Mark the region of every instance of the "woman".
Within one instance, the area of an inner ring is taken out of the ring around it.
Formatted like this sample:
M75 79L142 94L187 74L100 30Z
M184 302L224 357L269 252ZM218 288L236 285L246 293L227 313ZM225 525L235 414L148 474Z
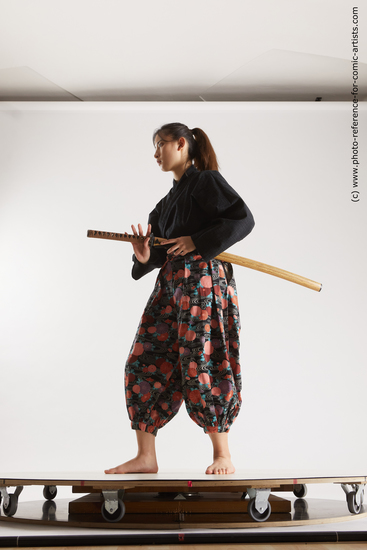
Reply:
M240 324L235 280L232 275L232 266L215 259L217 255L250 233L254 225L252 214L244 202L219 173L216 155L206 134L199 127L192 130L180 123L165 124L154 133L155 159L163 172L171 171L174 178L172 189L156 206L149 216L148 230L143 244L134 244L133 278L138 279L155 268L160 268L155 287L142 316L127 362L125 376L127 406L132 428L136 430L138 453L135 458L105 473L157 473L158 465L155 450L155 435L177 413L184 400L191 419L208 433L213 445L213 462L206 470L206 474L225 474L234 472L228 445L228 432L239 411L241 403L241 384L239 358L239 340ZM164 237L163 248L149 248L149 237L152 231L155 236ZM137 230L132 226L134 234L144 236L140 223Z

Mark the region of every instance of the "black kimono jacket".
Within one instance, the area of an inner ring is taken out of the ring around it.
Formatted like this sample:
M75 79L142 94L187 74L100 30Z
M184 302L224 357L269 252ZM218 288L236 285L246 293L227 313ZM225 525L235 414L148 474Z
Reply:
M149 216L148 221L151 225L154 236L170 239L183 236L191 236L197 251L207 262L248 235L254 227L254 219L249 209L239 195L226 181L218 171L198 171L192 164L178 182L174 181L172 189L156 206ZM138 279L155 268L163 265L166 260L166 249L152 248L149 262L143 265L133 256L134 263L132 273L133 279Z

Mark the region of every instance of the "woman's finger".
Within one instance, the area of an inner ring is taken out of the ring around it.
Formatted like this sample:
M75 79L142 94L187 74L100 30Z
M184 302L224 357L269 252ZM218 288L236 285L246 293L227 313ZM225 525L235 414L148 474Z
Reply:
M177 251L179 247L179 246L176 242L175 245L170 248L170 249L166 252L171 253L177 252Z

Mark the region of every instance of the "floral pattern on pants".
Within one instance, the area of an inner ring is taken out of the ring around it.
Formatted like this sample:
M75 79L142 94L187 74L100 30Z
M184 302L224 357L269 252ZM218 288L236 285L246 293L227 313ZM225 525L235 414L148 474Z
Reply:
M155 286L143 314L126 364L125 381L127 407L132 428L154 434L171 420L178 411L183 401L192 420L207 432L228 432L240 409L241 403L241 379L239 359L239 344L240 322L236 286L233 276L228 285L222 262L218 260L204 261L196 252L180 257L168 256L158 275Z

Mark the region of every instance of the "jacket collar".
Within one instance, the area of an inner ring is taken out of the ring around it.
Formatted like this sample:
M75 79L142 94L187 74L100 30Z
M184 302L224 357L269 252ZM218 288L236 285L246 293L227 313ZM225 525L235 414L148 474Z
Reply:
M176 185L186 180L186 178L190 176L192 174L198 171L194 165L192 164L186 171L178 181L177 182L174 178L173 180L173 184Z

